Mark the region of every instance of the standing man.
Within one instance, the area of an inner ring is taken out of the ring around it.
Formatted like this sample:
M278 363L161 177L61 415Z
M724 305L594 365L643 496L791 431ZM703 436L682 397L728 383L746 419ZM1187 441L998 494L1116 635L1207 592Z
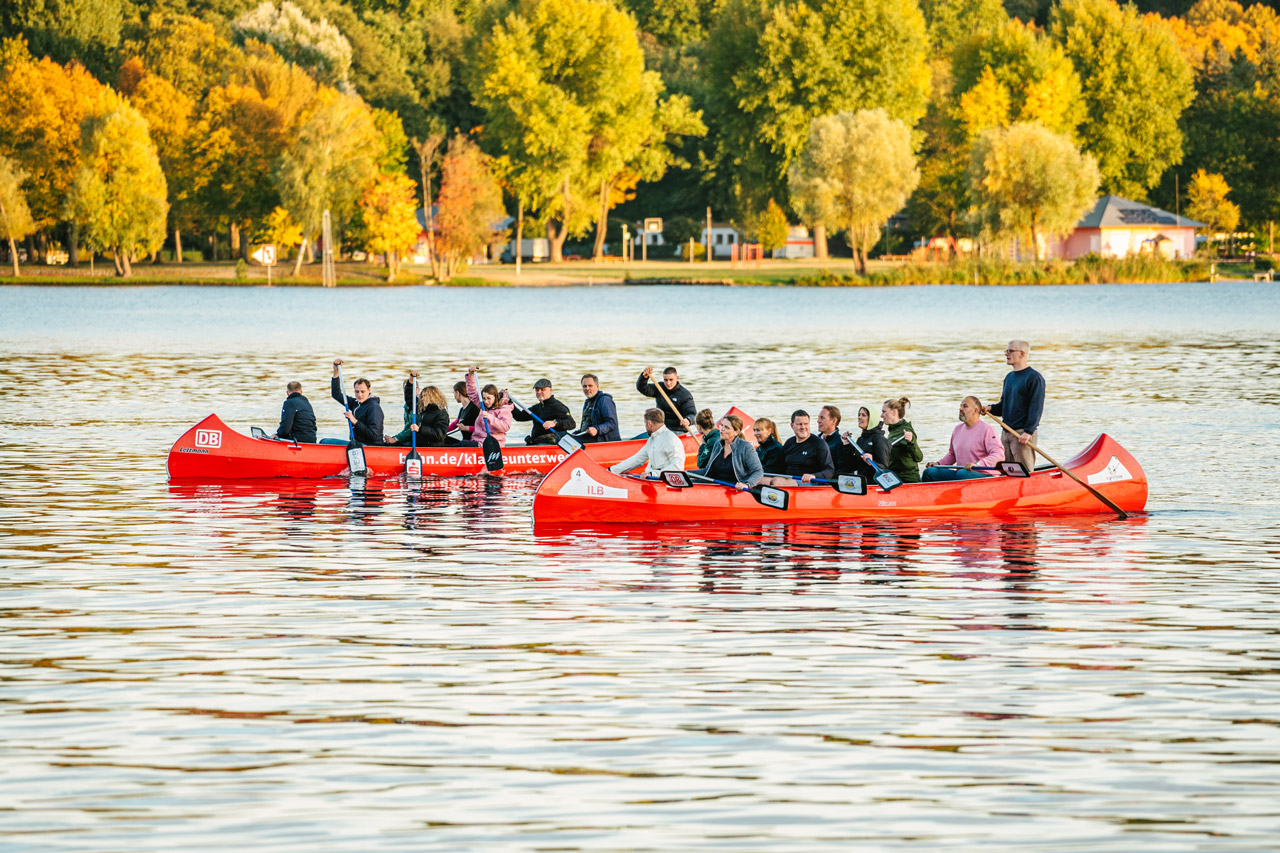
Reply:
M666 394L675 408L674 411L662 397L652 381L653 367L647 367L640 375L636 383L637 390L645 396L656 399L655 405L663 411L665 426L674 433L686 433L697 413L697 409L690 391L680 383L678 373L675 367L668 367L664 370L662 382Z
M1027 446L1029 442L1035 442L1043 409L1046 384L1042 374L1027 364L1029 345L1026 340L1011 340L1005 352L1006 363L1013 369L1004 378L1002 395L999 401L982 409L983 414L993 414L1001 418L1017 435L1002 430L1001 439L1006 459L1021 461L1029 471L1035 469L1035 453Z
M317 435L317 423L312 406L307 398L301 394L301 384L295 380L287 383L287 397L283 404L280 425L273 437L303 443L315 443Z
M684 470L685 452L681 440L664 425L665 413L656 407L645 410L644 417L645 428L648 436L643 447L631 457L611 467L610 471L616 474L623 474L645 463L644 476L656 476L667 470Z
M555 398L551 381L546 378L540 378L533 386L538 402L525 411L517 408L513 411L514 420L526 422L532 421L534 425L531 433L525 440L526 445L556 444L557 438L554 431L566 432L575 429L576 424L567 406Z
M791 425L794 435L783 446L782 453L784 472L788 477L773 477L770 485L793 486L795 477L805 484L816 478L829 480L834 474L834 467L828 443L811 433L810 418L805 410L796 410L791 417Z
M368 380L361 378L356 379L353 385L355 397L345 397L340 384L338 368L343 363L342 359L336 359L333 363L333 374L331 382L331 396L340 403L344 403L347 409L345 416L352 424L355 439L362 444L367 445L380 446L384 444L384 418L379 398L371 396L371 386Z
M610 394L600 391L597 375L588 373L582 376L581 385L585 398L581 420L583 433L578 437L585 443L594 443L620 440L620 435L616 407Z

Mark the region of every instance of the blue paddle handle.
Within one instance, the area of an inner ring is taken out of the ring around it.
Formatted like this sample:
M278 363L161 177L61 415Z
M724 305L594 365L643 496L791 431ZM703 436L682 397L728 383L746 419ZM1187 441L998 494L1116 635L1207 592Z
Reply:
M490 433L487 423L483 417L483 413L486 411L483 400L483 394L478 379L478 374L473 373L475 383L477 391L477 397L482 414L479 419L484 425L486 438Z

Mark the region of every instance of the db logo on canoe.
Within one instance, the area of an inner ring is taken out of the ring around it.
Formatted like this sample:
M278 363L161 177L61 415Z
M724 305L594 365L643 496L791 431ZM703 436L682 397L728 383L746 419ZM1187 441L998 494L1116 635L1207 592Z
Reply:
M195 447L219 448L221 443L221 432L217 430L197 430L195 437Z

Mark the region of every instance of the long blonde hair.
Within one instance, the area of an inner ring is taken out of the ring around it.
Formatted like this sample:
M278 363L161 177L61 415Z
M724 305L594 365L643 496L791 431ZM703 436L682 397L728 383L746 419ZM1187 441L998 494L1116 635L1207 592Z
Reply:
M435 385L429 385L421 388L419 393L418 402L418 407L420 412L425 410L429 405L434 404L441 410L445 410L447 406L446 401L441 391Z

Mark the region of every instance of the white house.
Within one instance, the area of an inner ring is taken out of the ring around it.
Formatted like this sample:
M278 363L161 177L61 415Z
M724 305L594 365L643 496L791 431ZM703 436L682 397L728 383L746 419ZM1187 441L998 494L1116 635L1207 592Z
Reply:
M710 248L712 259L718 258L729 259L731 254L731 247L741 242L741 233L729 223L717 223L713 222L710 230L711 238ZM704 225L700 235L700 244L707 245L707 229Z
M773 251L773 258L814 258L814 241L807 227L803 225L790 225L785 246Z

